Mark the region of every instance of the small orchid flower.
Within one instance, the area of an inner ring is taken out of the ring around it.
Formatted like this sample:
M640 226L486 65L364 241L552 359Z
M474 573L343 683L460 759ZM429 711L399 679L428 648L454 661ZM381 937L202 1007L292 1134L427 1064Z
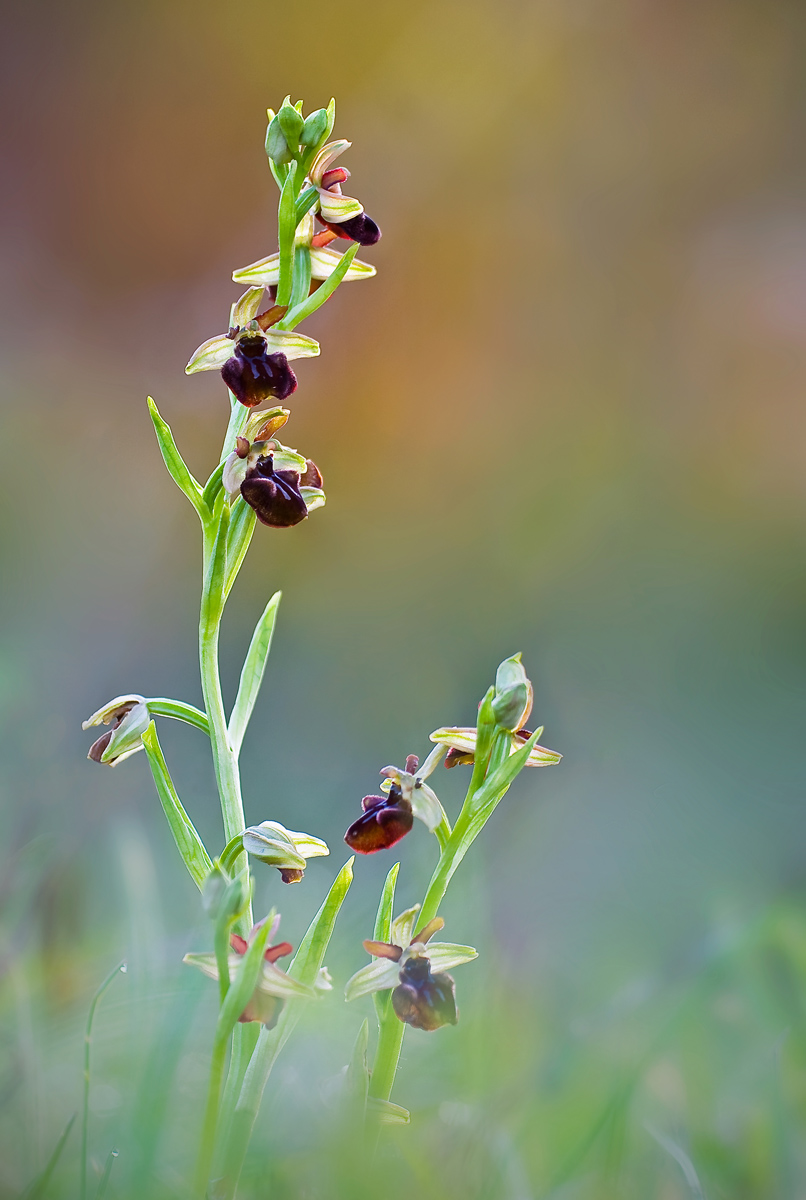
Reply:
M266 821L246 829L241 837L244 851L268 865L277 867L284 883L294 883L302 879L306 865L306 860L313 857L328 856L330 852L325 842L309 834L288 830L278 822Z
M251 408L271 398L286 399L297 387L296 377L288 364L289 359L312 357L319 355L319 344L313 339L295 332L276 330L271 327L283 316L285 309L276 306L259 315L264 286L251 287L232 307L228 334L209 339L196 349L185 369L186 374L218 369L229 389L244 406Z
M366 214L359 200L341 194L341 186L349 177L349 172L344 168L332 168L331 164L346 150L350 148L351 142L342 139L326 144L314 159L309 172L311 183L319 190L318 217L335 236L355 241L362 245L373 245L381 238L379 226Z
M81 726L85 729L102 724L113 725L111 729L96 740L91 746L87 757L93 761L113 766L143 749L142 735L148 727L151 718L145 697L132 694L117 697L89 717Z
M455 983L446 970L472 960L478 956L475 948L447 943L429 943L432 936L444 927L443 918L436 917L414 934L419 905L401 914L392 924L392 943L369 940L364 941L364 948L375 958L372 963L358 971L347 983L344 993L347 1001L375 992L393 989L391 998L393 1010L400 1020L417 1028L432 1031L445 1024L456 1024Z
M265 436L267 430L280 427L287 417L287 410L275 409L259 430L260 438L252 443L248 437L237 437L235 450L225 460L222 478L223 485L232 501L239 495L252 507L263 524L276 528L286 528L297 524L325 503L322 475L314 462L274 439L269 441Z
M277 960L294 952L292 946L285 941L266 949L261 972L253 994L238 1019L242 1022L258 1021L272 1029L277 1024L285 999L310 998L316 995L316 989L326 989L330 987L329 979L323 974L313 988L299 982L275 965ZM215 952L185 955L183 961L198 968L209 978L218 980L219 974ZM231 977L260 926L256 925L252 929L248 941L236 934L231 934L230 943L233 953L229 955L229 969ZM280 915L273 918L269 941L274 937L280 922Z
M302 220L296 231L295 243L310 248L311 280L317 285L327 279L341 262L341 255L321 243L326 238L333 240L338 234L315 234L313 214L309 212ZM280 273L280 256L278 251L268 256L233 272L232 278L235 282L251 286L261 286L268 289L277 289ZM343 282L372 278L376 273L375 267L354 257L343 278Z
M424 781L436 767L445 751L439 746L430 755L420 769L417 755L408 755L404 770L394 766L383 767L380 774L386 778L380 789L388 794L365 796L362 800L363 814L349 827L344 839L351 848L362 854L368 854L392 847L412 829L414 816L423 821L433 833L445 818L445 813L435 793Z
M532 732L524 726L533 708L533 686L522 667L520 654L516 654L498 665L492 708L498 726L508 732L510 737L510 754L515 753L532 737ZM430 740L447 748L446 767L450 768L460 764L474 764L478 729L471 727L443 727L430 734ZM558 764L563 755L536 744L530 752L525 765L537 767Z

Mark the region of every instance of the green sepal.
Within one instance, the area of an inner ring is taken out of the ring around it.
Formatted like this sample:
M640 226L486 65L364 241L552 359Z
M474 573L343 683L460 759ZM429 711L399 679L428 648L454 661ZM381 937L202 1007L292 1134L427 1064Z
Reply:
M284 318L278 323L277 328L284 330L291 330L302 321L306 319L325 303L342 281L358 251L360 245L354 244L342 256L338 265L327 279L323 282L319 288L304 300L289 310Z
M525 766L529 755L545 730L540 726L523 746L513 753L508 754L504 761L491 772L481 788L472 798L472 821L480 813L485 813L484 820L504 795L515 778Z
M291 164L281 194L278 211L279 273L276 301L277 305L288 305L291 294L295 245L294 245L296 226L296 204L294 186L297 167L296 162ZM278 328L286 328L280 322Z
M311 279L311 260L310 249L306 246L296 246L293 268L292 287L290 305L294 307L304 301L309 295Z
M299 111L289 103L287 98L278 112L277 119L288 149L293 153L298 149L301 135L303 131L305 122Z
M222 461L213 472L209 478L203 489L202 498L209 511L212 512L219 494L223 487L222 478L224 467L224 462Z
M249 547L256 524L256 513L240 495L230 510L229 527L227 542L227 567L224 591L224 600L228 597Z
M209 519L209 511L203 503L201 486L188 469L177 447L169 425L163 420L153 399L148 397L148 407L155 430L160 450L167 469L176 484L191 502L203 522Z
M267 130L265 142L265 150L271 165L283 166L291 162L293 157L280 124L279 117L275 116L270 120Z
M479 707L477 722L477 735L474 766L465 804L466 806L485 780L496 729L496 722L492 704L495 694L495 688L491 687L484 697Z
M225 1039L229 1036L249 1003L255 990L262 967L263 959L274 913L272 912L261 925L247 949L230 984L222 1003L216 1029L216 1039Z
M326 109L321 108L311 113L305 120L299 138L300 144L308 147L317 146L328 129L328 113Z
M209 555L204 580L200 620L202 627L208 630L215 628L219 623L224 604L224 589L227 573L227 546L230 512L223 490L218 498L212 520L216 533Z
M229 721L228 732L230 744L235 754L239 753L242 743L260 688L271 647L278 608L282 593L278 591L272 596L257 623L242 668L237 695Z
M75 1112L68 1121L47 1163L42 1171L29 1185L22 1195L21 1200L40 1200L44 1193L49 1183L76 1119Z
M387 875L381 895L377 912L373 936L374 940L389 943L391 938L395 890L400 864L399 862L392 866ZM383 1020L388 1010L390 993L386 992L373 992L373 1001L379 1023Z
M157 735L155 723L151 721L142 738L158 794L176 844L189 873L200 890L214 866L199 835L181 803L168 770Z
M147 699L147 706L152 716L162 716L178 720L196 727L209 736L210 731L208 719L206 713L189 704L163 697L156 697Z

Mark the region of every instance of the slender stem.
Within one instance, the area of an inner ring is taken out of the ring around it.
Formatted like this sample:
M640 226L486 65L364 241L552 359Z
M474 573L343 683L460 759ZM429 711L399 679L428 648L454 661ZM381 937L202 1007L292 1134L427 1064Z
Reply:
M102 983L95 993L90 1004L85 1032L84 1047L83 1094L82 1117L81 1185L80 1190L81 1200L86 1200L87 1194L89 1098L90 1084L90 1055L92 1028L95 1013L99 1000L118 974L126 970L126 962L122 961L116 965Z
M229 1037L222 1037L217 1034L214 1043L210 1074L210 1078L195 1178L194 1192L203 1200L205 1196L213 1158L225 1064Z
M369 1095L375 1099L388 1100L393 1087L406 1026L398 1018L390 1006L379 1025L379 1038L369 1086Z

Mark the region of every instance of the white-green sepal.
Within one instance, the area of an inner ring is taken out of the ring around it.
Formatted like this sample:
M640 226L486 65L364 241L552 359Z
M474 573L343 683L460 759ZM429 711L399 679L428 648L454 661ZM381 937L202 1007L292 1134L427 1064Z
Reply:
M326 501L326 497L325 493L322 489L304 486L300 486L300 491L309 513L325 506Z
M345 999L349 1002L361 997L378 991L387 990L395 987L399 981L400 967L398 963L386 958L378 958L354 974L345 986Z
M246 326L257 317L265 288L261 286L251 286L245 294L231 306L230 323L230 329L238 329Z
M226 336L218 336L207 340L196 349L185 367L185 373L189 374L211 370L220 370L234 353L234 341Z
M341 223L363 213L363 207L357 199L344 195L332 192L324 188L319 191L319 200L321 216L326 222L335 223Z
M315 357L320 354L320 346L316 340L305 335L294 332L271 328L264 333L269 353L282 352L289 360L302 358Z
M445 812L438 798L432 789L426 784L421 782L419 786L415 785L411 793L412 810L415 816L426 824L430 832L434 832L446 818Z
M447 943L429 942L423 951L428 957L433 972L443 972L473 960L478 957L478 952L472 947ZM414 943L412 949L416 949L417 943Z
M352 143L344 139L339 139L324 145L314 159L309 172L309 177L315 186L320 187L323 176L334 160L351 147Z
M311 247L311 270L312 278L326 280L340 264L343 255L326 247ZM376 275L375 267L354 257L342 279L346 281L372 277Z
M232 277L234 282L261 286L263 288L271 286L276 286L279 280L279 266L280 260L279 251L233 272Z
M391 930L391 943L404 949L411 942L420 908L419 904L405 911L393 920Z

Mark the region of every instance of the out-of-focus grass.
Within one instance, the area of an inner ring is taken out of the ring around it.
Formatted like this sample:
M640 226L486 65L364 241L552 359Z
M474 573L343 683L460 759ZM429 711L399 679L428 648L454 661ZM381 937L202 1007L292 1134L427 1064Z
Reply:
M394 1099L412 1109L411 1126L386 1132L373 1162L341 1118L336 1080L370 1002L344 1006L340 988L354 965L338 937L330 959L336 990L306 1015L270 1082L242 1183L243 1197L426 1197L461 1196L473 1200L519 1200L567 1197L682 1200L690 1196L750 1198L799 1196L805 1179L806 1073L806 896L793 895L748 919L721 917L702 941L682 947L649 975L625 977L616 989L604 978L591 980L583 998L554 972L535 982L489 942L479 960L458 978L461 1022L432 1036L409 1030ZM206 931L201 919L194 934L157 944L109 989L96 1014L90 1120L91 1196L110 1149L118 1149L109 1190L111 1197L182 1197L198 1137L216 990L179 964L179 950L189 939L203 945ZM66 1122L80 1103L80 1034L86 997L78 993L68 1006L55 1000L67 962L37 954L18 912L3 953L2 1020L6 1051L0 1084L2 1196L14 1197L45 1164ZM57 1200L76 1196L79 1141L72 1134L45 1194ZM88 981L105 968L105 954L73 945L65 957Z

